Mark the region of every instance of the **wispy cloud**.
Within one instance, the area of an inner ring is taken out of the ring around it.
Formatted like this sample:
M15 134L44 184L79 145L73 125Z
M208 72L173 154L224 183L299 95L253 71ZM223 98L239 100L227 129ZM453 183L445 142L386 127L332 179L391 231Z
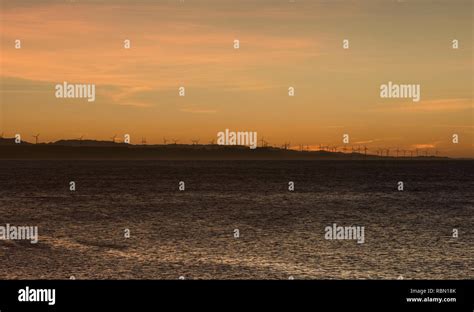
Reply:
M378 142L383 140L380 139L372 139L368 140L358 141L354 142L354 144L368 144Z
M416 149L424 149L435 148L436 146L436 144L432 143L427 143L423 144L414 144L410 146L411 148Z
M199 17L187 17L188 11L169 5L157 6L145 2L131 8L126 3L116 6L106 6L87 3L78 5L50 4L46 6L27 6L2 12L2 38L13 45L2 50L3 55L0 61L2 75L40 81L61 81L65 80L84 81L97 84L109 84L133 88L144 87L173 88L185 77L188 86L220 87L224 80L230 81L236 86L244 88L268 88L275 84L274 77L257 77L251 73L293 66L318 55L321 44L315 37L303 34L290 36L244 28L237 33L213 25L203 16L214 14L212 10L205 9ZM122 49L123 39L131 39L132 48L128 50ZM19 51L13 48L14 39L21 39L23 47ZM234 38L240 40L241 48L237 51L232 47ZM222 16L229 16L234 10L226 7ZM117 20L119 16L129 23L125 26ZM243 17L252 13L244 11L238 14ZM177 20L169 18L179 13Z
M473 109L473 104L472 99L468 98L453 98L450 99L423 100L417 103L411 102L405 102L398 104L387 104L386 106L373 109L373 111L386 112L411 112L415 113L420 112L456 112Z

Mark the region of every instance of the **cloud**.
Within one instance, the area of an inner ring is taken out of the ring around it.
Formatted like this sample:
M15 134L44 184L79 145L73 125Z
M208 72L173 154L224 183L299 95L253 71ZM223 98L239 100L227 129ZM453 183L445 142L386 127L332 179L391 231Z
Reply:
M5 42L10 42L12 46L3 46L0 64L2 75L33 80L54 81L81 81L98 84L108 84L132 87L145 87L172 88L185 77L188 86L219 87L223 81L229 80L236 85L245 87L247 81L253 77L253 73L292 67L318 55L320 44L313 35L282 34L277 31L242 29L238 33L212 24L214 10L198 9L203 13L188 15L189 11L174 5L159 6L146 2L133 7L126 3L110 6L86 2L82 4L66 4L50 3L44 6L26 6L2 12L2 25L1 34ZM250 89L256 84L263 88L275 84L273 77L266 77L259 81L251 81ZM22 49L13 49L14 39L22 39ZM132 48L126 51L122 46L124 39L130 39ZM241 40L241 49L233 50L233 39ZM235 11L230 7L224 7L226 14ZM243 17L252 12L239 12ZM213 21L224 25L226 21Z
M456 112L473 109L473 104L472 99L468 98L452 98L450 99L423 100L417 103L411 102L404 102L400 104L390 106L380 107L373 109L373 111L392 112L411 112L415 113L420 112Z
M381 141L383 140L379 139L370 139L372 140L367 140L354 142L354 144L367 144L376 142Z
M434 143L427 143L423 144L414 144L410 146L410 148L417 149L424 149L435 148L436 146L436 144Z

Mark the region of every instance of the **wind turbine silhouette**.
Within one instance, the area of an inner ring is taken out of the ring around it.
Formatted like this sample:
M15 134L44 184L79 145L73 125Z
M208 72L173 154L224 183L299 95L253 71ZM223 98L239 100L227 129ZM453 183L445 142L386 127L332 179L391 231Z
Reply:
M363 148L365 156L367 155L367 151L368 149L364 144L364 148Z
M146 138L147 137L142 137L141 143L143 144L143 145L147 143Z
M344 145L342 149L345 154L347 150L347 149L345 145Z
M396 153L396 157L400 156L399 155L399 153L400 151L398 147L397 148L395 151Z
M388 147L386 151L386 156L389 157L390 150Z
M35 139L35 144L38 144L38 139L40 134L38 133L37 135L33 135L33 136Z
M176 143L179 142L179 140L173 139L172 140L174 143L174 145L178 144Z
M113 135L115 136L111 137L112 142L115 143L115 138L116 140L117 135Z
M215 143L215 139L213 139L210 141L209 142L210 145L214 145Z
M164 145L166 145L168 141L165 137L163 137L163 141Z
M192 145L197 145L199 142L199 138L197 139L191 139Z
M83 135L80 135L82 136L76 139L79 140L79 144L82 144Z

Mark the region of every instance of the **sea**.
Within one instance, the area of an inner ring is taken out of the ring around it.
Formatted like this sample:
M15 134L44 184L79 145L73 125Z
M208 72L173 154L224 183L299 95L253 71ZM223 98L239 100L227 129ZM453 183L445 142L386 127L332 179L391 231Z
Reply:
M474 279L474 160L398 160L236 161L30 160L0 160L0 226L38 226L38 242L34 244L27 240L0 240L0 279L285 279ZM364 243L351 239L326 239L326 228L334 226L364 226Z

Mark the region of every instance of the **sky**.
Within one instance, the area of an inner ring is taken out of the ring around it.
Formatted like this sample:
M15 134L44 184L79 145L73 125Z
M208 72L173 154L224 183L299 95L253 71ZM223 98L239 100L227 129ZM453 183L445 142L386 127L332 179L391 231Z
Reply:
M228 129L235 131L256 131L259 136L277 147L289 141L294 148L302 144L314 150L321 144L342 147L343 134L349 134L349 146L367 146L370 154L381 148L438 151L441 156L474 157L473 88L473 2L469 0L439 1L382 0L346 1L289 0L285 1L176 0L160 1L82 1L0 0L0 133L9 138L19 133L25 141L34 141L33 135L39 133L41 142L78 138L109 140L112 136L130 134L132 143L139 143L144 136L148 143L162 143L164 137L186 143L199 138L201 144L215 140L218 132ZM93 103L83 99L55 98L55 86L64 82L96 85L96 98ZM409 98L380 98L380 85L390 82L401 84L420 84L421 100L415 103ZM178 96L178 87L185 87L185 97ZM288 96L288 87L295 87L295 96ZM451 48L454 38L460 43L458 49ZM452 143L453 133L459 136L459 144ZM234 40L240 40L240 49L234 49ZM21 40L21 49L15 48L15 40ZM130 49L124 48L124 40L130 40ZM342 48L346 38L349 42L349 49Z

